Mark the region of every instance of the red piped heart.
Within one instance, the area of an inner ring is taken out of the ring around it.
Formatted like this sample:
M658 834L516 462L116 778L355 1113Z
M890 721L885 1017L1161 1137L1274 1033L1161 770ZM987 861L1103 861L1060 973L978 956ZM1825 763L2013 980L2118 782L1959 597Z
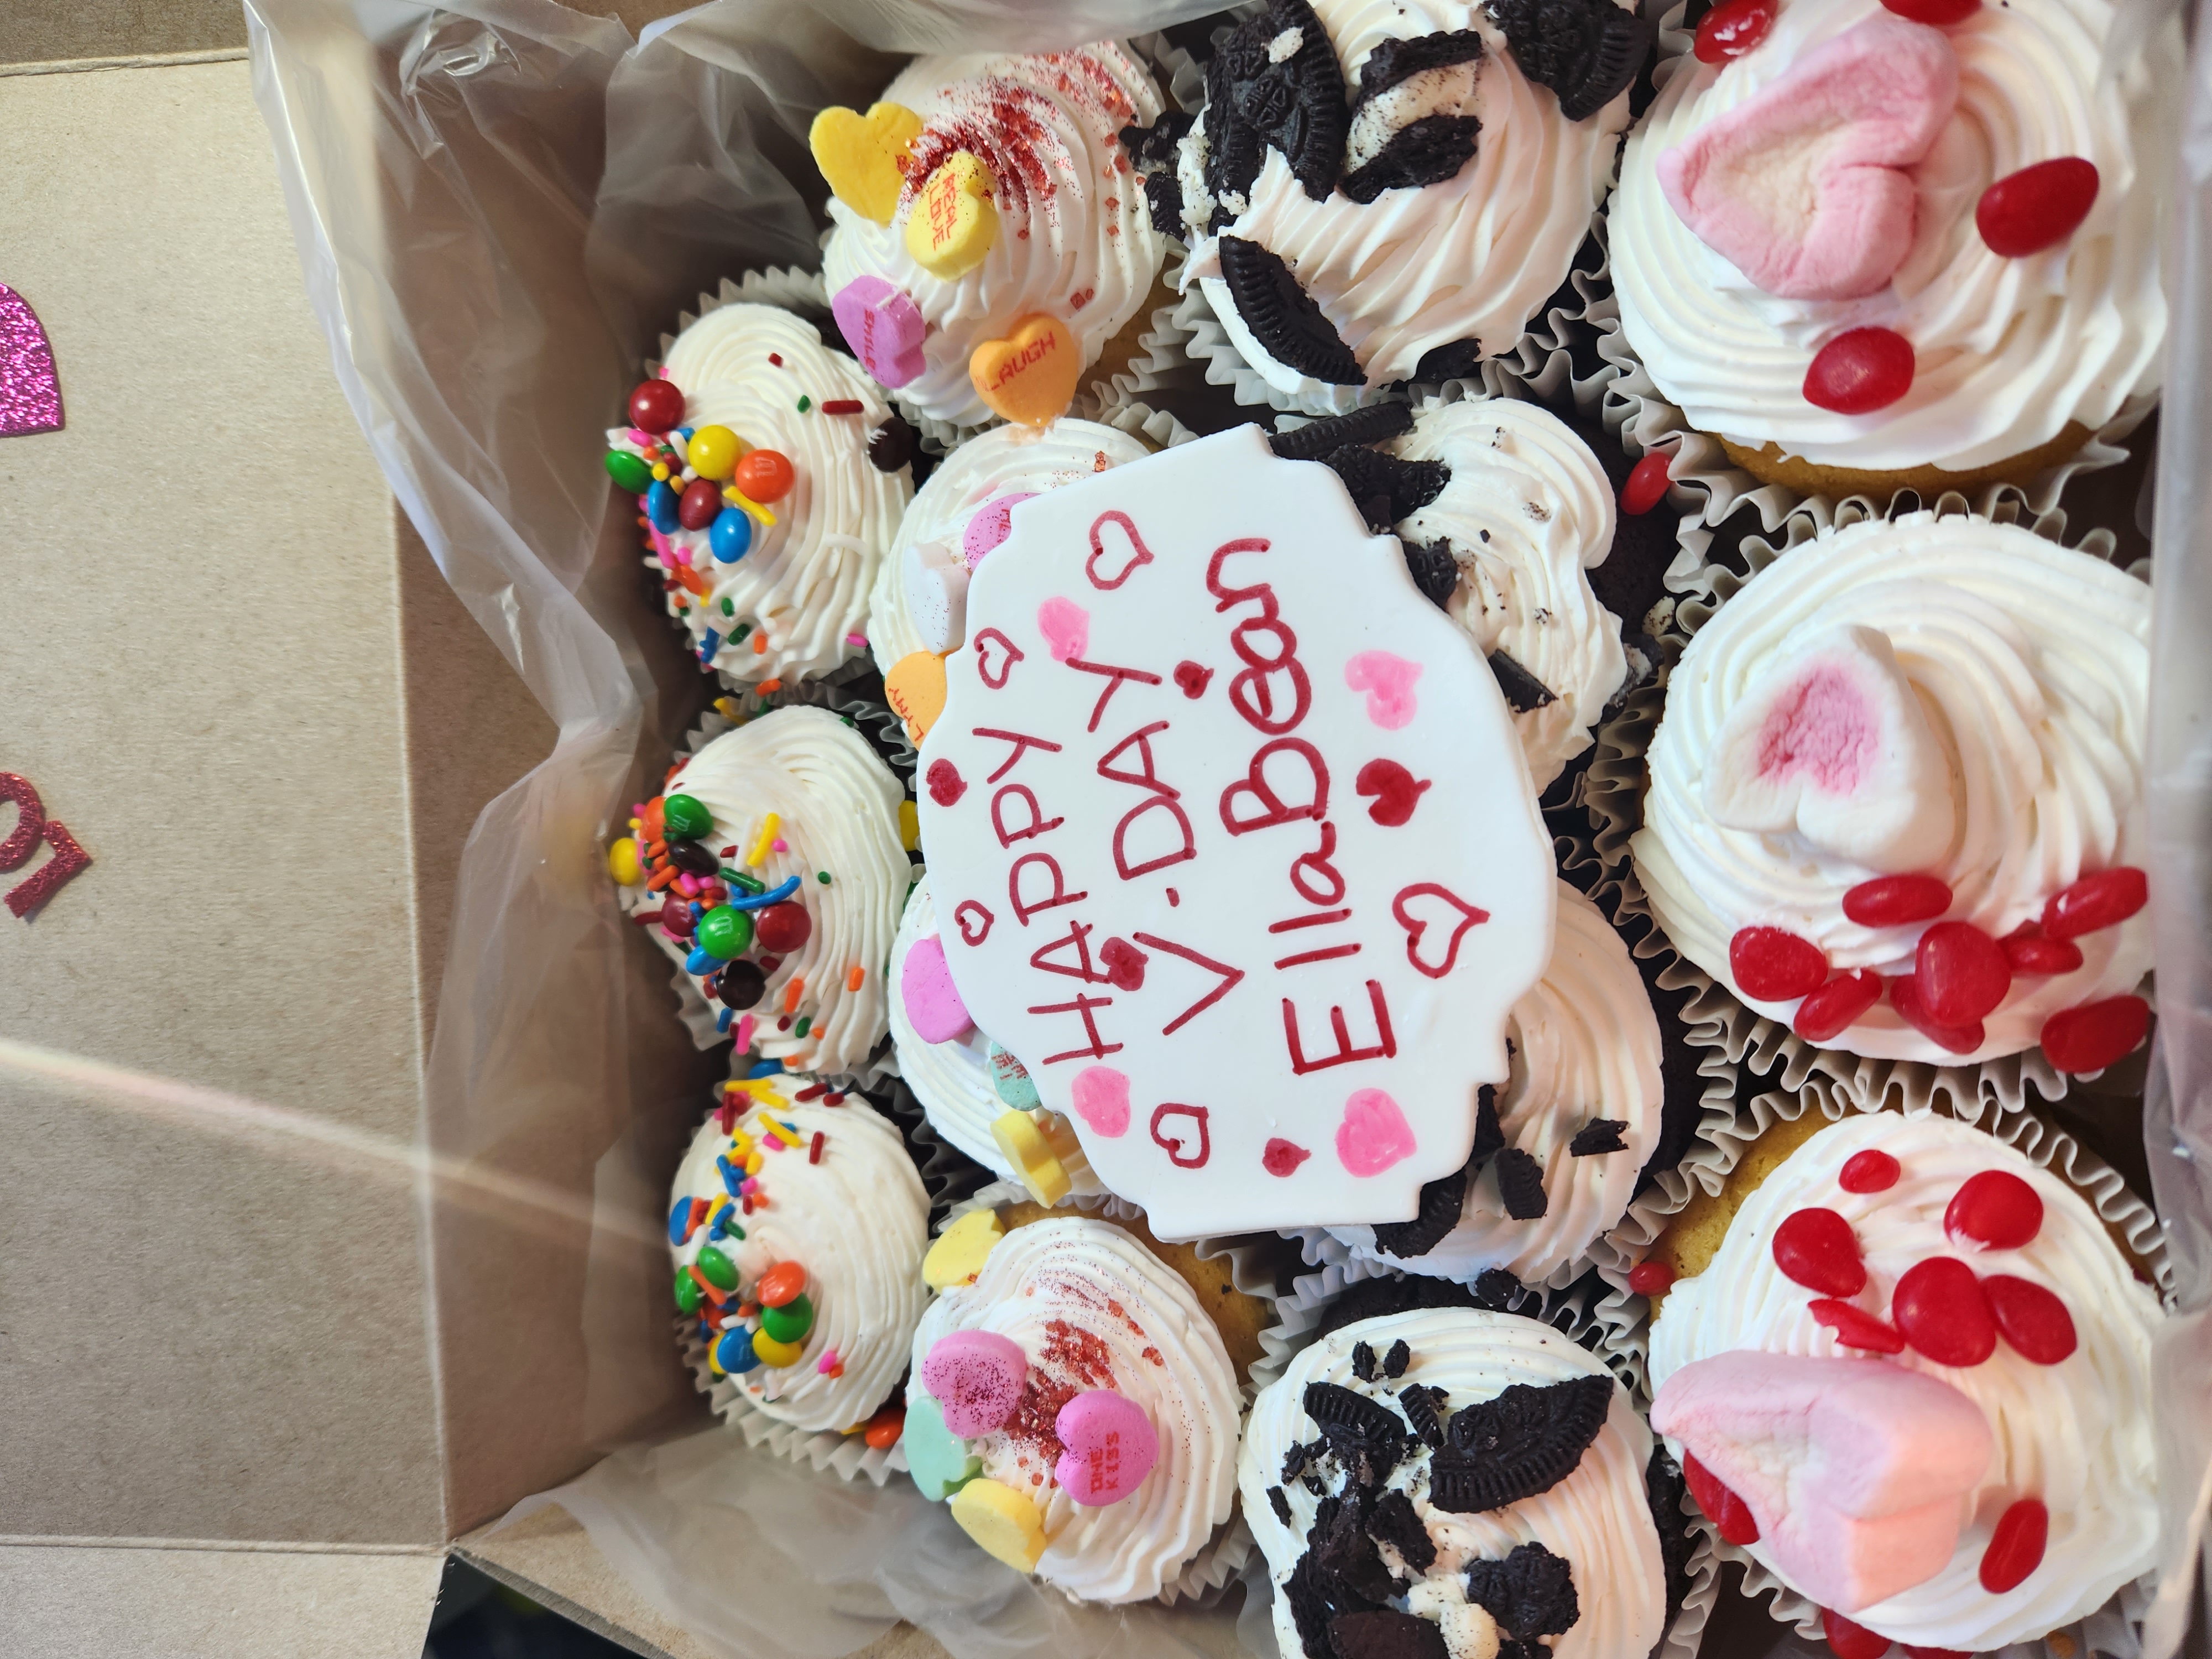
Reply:
M1368 810L1371 820L1383 827L1401 827L1412 818L1421 794L1432 787L1431 781L1416 780L1406 768L1394 760L1380 758L1365 763L1355 777L1355 792L1361 796L1376 798Z
M1853 1155L1839 1171L1838 1183L1844 1190L1862 1195L1886 1190L1895 1184L1902 1172L1898 1160L1887 1152L1870 1148Z
M1289 1177L1311 1154L1308 1150L1285 1139L1278 1137L1269 1139L1265 1145L1261 1162L1267 1173L1279 1177Z
M1892 1291L1892 1321L1915 1350L1940 1364L1968 1368L1985 1362L1995 1351L1996 1330L1990 1308L1972 1269L1955 1258L1939 1256L1917 1262L1899 1278Z
M1455 964L1462 940L1470 928L1490 919L1488 911L1466 903L1439 884L1420 882L1401 890L1393 901L1393 915L1407 932L1407 951L1410 963L1424 975L1435 979L1445 978ZM1439 953L1433 947L1425 954L1422 943L1433 924L1440 927L1448 921L1453 927Z
M2041 1500L2021 1498L2008 1508L1999 1520L1980 1563L1978 1577L1984 1589L1993 1594L2004 1594L2023 1583L2039 1565L2048 1541L2048 1510Z
M1999 1333L2011 1347L2034 1364L2048 1365L2058 1364L2071 1355L2077 1346L2076 1331L2069 1310L2058 1295L2042 1285L2013 1275L1992 1275L1982 1280L1982 1288Z
M1906 1344L1901 1334L1854 1304L1839 1299L1825 1298L1814 1300L1808 1307L1817 1322L1837 1332L1838 1345L1853 1349L1884 1353L1901 1352Z
M1150 1119L1149 1129L1152 1140L1167 1152L1170 1162L1179 1168L1193 1169L1205 1166L1210 1157L1209 1111L1206 1108L1172 1103L1157 1106Z
M967 786L952 761L940 757L932 763L926 773L926 782L932 799L938 805L947 808L954 805L965 794Z
M972 948L981 945L988 938L994 920L993 913L979 902L967 899L958 905L953 914L956 925L963 942Z
M1729 951L1730 974L1745 996L1755 1001L1784 1001L1806 996L1820 988L1828 978L1827 959L1818 945L1784 929L1755 925L1739 929L1731 939Z
M1026 653L997 628L986 628L976 635L973 643L976 656L978 675L987 687L994 690L1004 688L1015 664L1023 659Z
M2126 866L2084 876L2047 900L2041 918L2042 933L2048 938L2065 940L2116 924L2139 912L2148 901L2147 878L2142 870Z
M1986 1169L1964 1182L1948 1206L1943 1220L1947 1236L1986 1249L2020 1249L2038 1235L2045 1211L2042 1200L2031 1185L2010 1171Z
M1852 416L1875 412L1900 400L1910 390L1915 374L1915 355L1911 343L1895 331L1875 325L1849 330L1831 340L1816 353L1803 380L1802 393L1808 402L1832 412Z
M1148 958L1145 952L1127 940L1117 936L1108 939L1101 948L1100 962L1109 982L1121 990L1134 993L1142 988Z
M1091 552L1085 564L1085 574L1093 586L1104 592L1119 588L1140 566L1152 562L1153 556L1127 513L1111 508L1096 519L1088 533Z
M1972 1054L1983 1045L1986 1036L1979 1021L1963 1026L1952 1025L1935 1018L1922 1004L1915 975L1905 975L1888 981L1887 988L1893 1007L1905 1022L1948 1052L1959 1054Z
M1759 1535L1758 1522L1745 1502L1686 1449L1682 1461L1684 1477L1692 1495L1728 1543L1743 1546L1758 1541Z
M1860 969L1837 977L1804 998L1791 1018L1791 1029L1808 1042L1826 1042L1853 1024L1880 1000L1884 987L1881 975L1870 969Z
M1778 1267L1791 1281L1832 1297L1847 1297L1856 1295L1866 1285L1867 1274L1850 1222L1836 1212L1821 1206L1796 1210L1776 1228L1771 1251Z
M1824 1638L1838 1659L1881 1659L1891 1648L1891 1640L1858 1625L1834 1611L1823 1608L1821 1613Z
M1173 673L1174 682L1188 699L1195 700L1203 696L1215 672L1188 659L1178 663Z
M2040 1042L2048 1060L2061 1072L2077 1073L2102 1070L2134 1050L2148 1036L2149 1006L2141 998L2131 994L2081 1005L2051 1016L2041 1029Z
M1862 926L1881 927L1904 925L1942 916L1954 900L1950 887L1940 878L1924 875L1885 876L1858 884L1845 892L1841 903L1846 918Z
M1924 932L1916 950L1917 995L1929 1017L1941 1024L1963 1029L1978 1024L2002 1003L2010 985L2010 970L2002 949L1994 939L1972 923L1954 921L1936 923Z
M2100 173L2094 163L2079 156L2055 158L2025 167L1993 182L1978 200L1975 225L1986 246L2001 258L2025 258L2069 240L2087 217L2100 193Z

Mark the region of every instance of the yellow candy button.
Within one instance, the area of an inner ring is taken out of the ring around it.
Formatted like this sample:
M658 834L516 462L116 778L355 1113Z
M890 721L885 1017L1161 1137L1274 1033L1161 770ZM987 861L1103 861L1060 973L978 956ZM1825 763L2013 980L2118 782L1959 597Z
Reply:
M922 118L913 111L894 103L878 102L863 116L846 106L825 108L817 114L810 129L809 143L815 162L835 195L856 212L880 224L889 224L894 216L905 179L899 163L924 128Z
M998 1481L986 1478L971 1480L954 1493L949 1504L953 1517L980 1547L997 1559L1023 1572L1033 1571L1046 1546L1042 1516L1036 1504L1025 1495Z
M719 480L730 478L745 447L729 428L711 424L700 427L691 435L685 455L694 471L702 478Z
M802 1343L781 1341L769 1335L766 1328L754 1332L751 1345L754 1353L764 1365L779 1369L787 1368L796 1364L801 1357L803 1346Z
M911 851L917 849L920 844L918 806L913 799L902 799L899 805L899 822L902 843L905 850Z
M1039 313L1021 319L1006 338L984 341L970 356L970 377L976 392L990 408L1009 422L1042 427L1065 412L1072 404L1083 369L1080 350L1071 330L1057 318Z
M988 1257L1004 1233L996 1212L988 1208L973 1211L953 1220L927 1251L921 1267L926 1285L939 1291L975 1281Z
M890 708L906 722L910 736L917 742L926 735L944 708L948 691L944 657L931 653L917 652L907 655L895 664L884 681L885 699Z
M908 252L923 269L945 280L955 280L981 263L998 234L998 216L989 196L996 183L988 167L972 152L956 151L930 175L919 193L906 227Z
M622 886L635 885L641 878L642 873L638 845L635 838L625 836L615 840L608 848L607 863L611 876Z
M1029 1113L1017 1109L1006 1112L993 1121L994 1139L1035 1200L1042 1205L1052 1206L1068 1194L1073 1186L1060 1159L1043 1129Z

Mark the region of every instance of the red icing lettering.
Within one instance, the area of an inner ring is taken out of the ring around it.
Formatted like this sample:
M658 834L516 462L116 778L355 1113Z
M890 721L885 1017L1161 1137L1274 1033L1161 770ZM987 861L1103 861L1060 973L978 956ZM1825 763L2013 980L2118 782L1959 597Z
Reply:
M1005 762L989 774L987 781L995 784L1016 765L1028 749L1033 747L1047 752L1059 753L1062 747L1059 744L1010 731L991 728L972 728L972 734L977 737L994 738L1013 745L1012 752Z
M1237 605L1253 599L1261 602L1265 615L1272 618L1278 611L1270 584L1261 583L1242 588L1224 588L1221 584L1221 568L1229 557L1241 552L1267 552L1271 545L1265 538L1237 538L1220 545L1210 558L1206 583L1208 591L1217 600L1217 612L1225 612Z
M1344 897L1346 889L1346 880L1331 861L1335 850L1336 833L1334 825L1324 819L1320 824L1320 843L1316 849L1293 860L1289 876L1294 890L1308 902L1324 907L1336 904Z
M954 915L956 925L964 943L972 948L981 945L988 938L995 918L993 913L981 902L971 899L963 901L957 907Z
M1010 903L1021 927L1028 926L1031 916L1044 910L1080 902L1088 896L1087 890L1069 894L1065 890L1065 877L1056 859L1048 854L1031 853L1017 859L1008 871L1008 889ZM1050 878L1049 895L1028 902L1023 896L1023 871L1032 866L1045 868Z
M1181 792L1158 779L1150 744L1151 736L1170 728L1167 721L1160 720L1141 728L1120 741L1098 761L1096 769L1102 777L1140 787L1155 795L1172 799L1178 799ZM1144 766L1140 773L1118 769L1115 763L1133 746L1137 750Z
M53 854L46 863L7 893L5 902L16 917L27 920L58 892L64 884L93 861L59 820L46 819L43 826L43 837Z
M1376 1042L1365 1048L1353 1048L1343 1008L1331 1006L1329 1022L1337 1049L1332 1054L1309 1060L1302 1042L1295 1005L1290 998L1281 1000L1287 1049L1294 1073L1301 1076L1346 1063L1395 1056L1395 1044L1384 994L1379 982L1370 979L1365 985L1377 1030Z
M994 690L1005 688L1014 664L1024 659L1026 654L997 628L986 628L979 632L973 642L976 655L978 676L988 688Z
M994 798L991 811L993 826L1002 848L1010 847L1015 841L1032 838L1061 825L1066 821L1061 817L1045 820L1034 793L1024 785L1012 782L999 789ZM1006 801L1016 797L1027 804L1028 823L1010 829L1004 817Z
M1487 911L1465 902L1438 883L1419 883L1401 890L1393 901L1393 915L1406 931L1407 959L1417 970L1433 980L1444 978L1455 966L1462 938L1470 928L1490 919ZM1451 929L1439 948L1433 941L1425 952L1424 942L1432 925L1440 930L1448 924Z
M1117 823L1113 838L1112 849L1119 877L1126 882L1195 857L1194 830L1184 811L1176 800L1166 795L1155 795L1131 809ZM1170 814L1180 836L1180 844L1136 864L1130 863L1127 841L1132 825L1147 813L1158 811Z
M1224 826L1232 836L1303 818L1322 819L1327 813L1329 778L1328 768L1317 748L1302 738L1281 738L1261 745L1254 754L1246 778L1224 788L1219 801L1219 813ZM1274 756L1289 754L1305 763L1305 803L1291 806L1276 793L1267 775L1267 763ZM1259 811L1240 815L1232 806L1248 795L1260 802Z
M1117 937L1107 939L1101 949L1099 959L1108 981L1118 988L1133 993L1142 988L1149 958L1128 941Z
M13 773L0 773L0 801L12 801L18 807L17 823L4 841L0 841L0 872L15 871L27 862L42 840L46 823L40 794L28 780Z
M1210 1139L1207 1125L1209 1109L1170 1103L1157 1106L1151 1118L1150 1130L1152 1140L1168 1152L1170 1161L1179 1168L1194 1169L1203 1167L1210 1157ZM1164 1126L1176 1120L1187 1120L1195 1133L1194 1143L1185 1134L1163 1133Z
M1352 914L1349 908L1341 908L1291 918L1269 924L1267 931L1271 933L1282 933L1331 923L1346 919Z
M1065 975L1093 983L1107 983L1110 976L1094 964L1087 941L1093 925L1078 921L1070 923L1068 933L1038 948L1030 957L1030 966L1045 972ZM1073 952L1073 965L1052 959L1059 953Z
M1322 961L1346 957L1358 953L1362 947L1357 941L1302 952L1277 960L1273 965L1279 970Z
M1086 728L1088 732L1096 732L1111 697L1126 680L1156 686L1162 683L1159 676L1143 671L1090 662L1072 655L1065 659L1067 666L1077 671L1106 677L1108 683L1098 696Z
M1030 1014L1076 1013L1082 1021L1087 1040L1086 1046L1047 1055L1041 1064L1048 1065L1075 1058L1102 1059L1121 1049L1124 1044L1103 1042L1093 1016L1096 1010L1113 1006L1112 997L1096 998L1079 993L1071 1002L1031 1006L1025 1011Z
M1231 647L1247 667L1231 682L1229 695L1231 704L1249 726L1268 736L1279 736L1296 729L1310 708L1310 678L1296 656L1297 640L1294 633L1272 614L1240 622L1231 635ZM1247 634L1264 630L1274 636L1279 650L1262 657L1247 643ZM1279 674L1287 678L1288 712L1279 716L1275 713L1277 689L1273 677Z
M1244 971L1212 959L1195 951L1152 934L1139 932L1132 936L1137 943L1171 954L1216 975L1217 985L1162 1028L1162 1036L1169 1036L1218 1002L1244 977Z
M1089 531L1091 554L1085 563L1085 574L1093 586L1102 591L1117 590L1138 568L1152 562L1153 556L1127 514L1115 508L1100 514ZM1108 574L1101 569L1102 561L1115 574ZM1109 528L1120 532L1119 536L1107 533Z

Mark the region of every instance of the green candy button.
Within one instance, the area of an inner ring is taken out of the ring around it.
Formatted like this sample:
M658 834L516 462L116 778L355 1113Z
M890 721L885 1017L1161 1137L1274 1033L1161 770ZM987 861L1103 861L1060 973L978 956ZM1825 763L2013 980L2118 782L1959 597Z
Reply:
M687 1316L695 1314L700 1306L702 1294L696 1282L688 1272L679 1268L676 1273L674 1282L674 1298L680 1312Z
M739 1282L737 1267L725 1253L711 1246L701 1248L696 1263L700 1272L718 1289L726 1291L734 1290Z
M690 795L679 793L665 796L663 804L663 820L665 831L669 836L680 839L698 839L708 836L712 830L714 819L711 813L702 803Z
M750 914L724 904L707 912L698 921L695 936L697 944L714 957L728 961L742 955L752 945L754 926Z
M610 449L605 456L605 466L609 476L621 489L632 494L643 494L653 482L652 471L641 458L624 451Z
M908 1401L902 1438L911 1476L926 1498L941 1503L981 1473L981 1459L969 1453L964 1442L953 1435L945 1425L939 1402L927 1395L915 1395Z
M780 1307L764 1307L761 1313L762 1327L772 1339L781 1342L796 1343L805 1340L814 1322L814 1311L808 1297L802 1293Z

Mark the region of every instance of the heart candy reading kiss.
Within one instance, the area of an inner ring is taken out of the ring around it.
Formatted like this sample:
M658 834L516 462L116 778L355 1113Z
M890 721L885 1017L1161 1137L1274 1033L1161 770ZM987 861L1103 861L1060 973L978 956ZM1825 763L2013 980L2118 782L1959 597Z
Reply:
M1149 1418L1136 1404L1110 1389L1092 1389L1077 1395L1060 1408L1055 1421L1055 1434L1066 1449L1054 1468L1054 1480L1075 1504L1093 1508L1117 1503L1134 1492L1156 1463L1159 1449L1158 1437Z

